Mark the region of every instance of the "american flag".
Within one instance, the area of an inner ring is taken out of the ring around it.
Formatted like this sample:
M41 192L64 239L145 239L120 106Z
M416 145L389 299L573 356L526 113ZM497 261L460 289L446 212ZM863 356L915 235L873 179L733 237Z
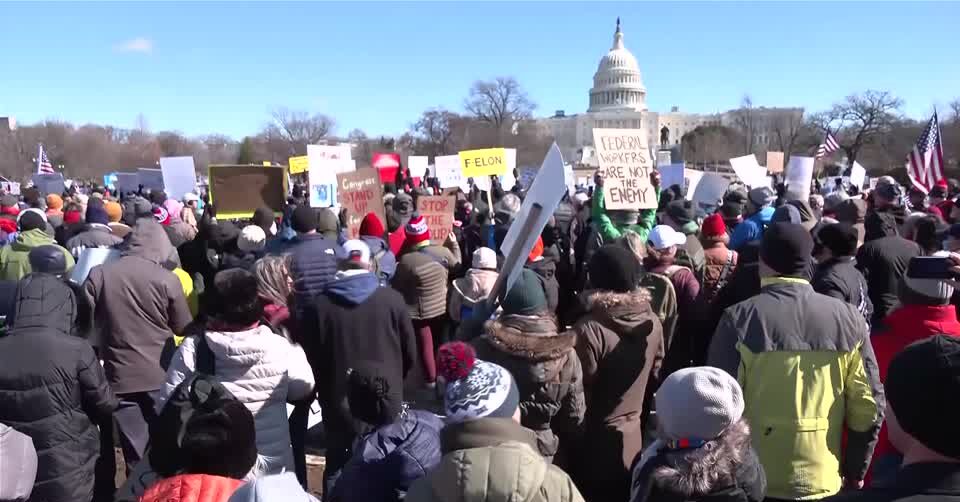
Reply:
M55 171L47 156L42 144L38 144L39 150L37 160L37 174L55 174Z
M819 146L816 153L815 158L819 159L839 149L840 146L835 137L828 131L823 141Z
M943 152L937 115L935 113L929 121L912 150L906 157L906 167L909 177L915 186L927 193L939 181L944 178L943 171Z

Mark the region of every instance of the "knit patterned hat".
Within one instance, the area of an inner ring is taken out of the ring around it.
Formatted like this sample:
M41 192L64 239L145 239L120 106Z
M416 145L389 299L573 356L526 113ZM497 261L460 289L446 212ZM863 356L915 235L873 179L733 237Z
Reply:
M170 225L171 221L169 212L164 207L160 206L153 209L153 214L157 222L163 225Z
M711 440L721 435L727 427L740 420L744 411L744 402L742 392L737 380L724 371L713 367L694 367L678 370L665 379L656 394L656 405L658 426L666 440L680 442L687 441L695 446L698 442Z
M498 365L476 359L476 353L471 346L462 342L451 342L440 347L438 357L438 370L447 382L444 398L444 408L447 424L461 423L488 417L509 418L514 416L519 406L519 390L509 371Z
M406 248L416 247L425 242L429 244L430 238L429 228L425 219L420 215L414 215L405 227L405 234L406 236L404 244Z

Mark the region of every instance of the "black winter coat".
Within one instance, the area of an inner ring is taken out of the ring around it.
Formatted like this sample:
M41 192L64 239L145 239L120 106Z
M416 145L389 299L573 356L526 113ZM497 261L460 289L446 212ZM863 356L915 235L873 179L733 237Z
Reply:
M859 491L847 491L823 500L831 502L960 502L960 464L950 463L927 463L905 466L897 473L890 487L884 488L875 488Z
M38 472L31 499L46 502L70 502L92 500L94 484L94 467L100 451L99 431L94 424L109 420L117 405L117 400L108 384L102 367L88 341L67 334L74 321L75 302L68 286L54 277L42 274L32 274L23 279L18 294L18 318L10 334L0 338L0 421L31 437L38 454Z
M920 250L917 244L901 237L894 235L871 240L865 243L858 252L856 259L858 268L863 274L868 284L868 293L874 309L872 323L876 324L899 305L898 293L900 280L905 275L907 267L911 258L920 255Z
M819 265L814 273L811 284L816 292L839 299L857 308L868 323L871 319L874 308L867 293L867 284L861 272L856 267L855 259L851 257L831 259Z

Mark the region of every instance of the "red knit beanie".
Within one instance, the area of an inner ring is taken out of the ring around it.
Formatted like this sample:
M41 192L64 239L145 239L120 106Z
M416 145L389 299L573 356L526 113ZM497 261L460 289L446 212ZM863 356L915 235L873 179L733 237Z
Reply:
M721 215L716 213L707 217L703 222L701 228L701 235L705 237L719 237L726 233L726 226Z
M384 238L385 230L382 223L374 212L369 212L364 217L359 228L359 236L372 236L380 238Z
M69 210L64 212L63 216L63 220L65 224L74 224L82 222L82 212L75 210Z
M542 237L538 237L528 257L528 261L532 262L542 257L544 250L544 246L543 242Z
M416 247L422 243L430 241L430 235L429 228L424 218L420 215L416 215L410 219L409 223L405 226L405 232L406 236L404 246L406 248Z

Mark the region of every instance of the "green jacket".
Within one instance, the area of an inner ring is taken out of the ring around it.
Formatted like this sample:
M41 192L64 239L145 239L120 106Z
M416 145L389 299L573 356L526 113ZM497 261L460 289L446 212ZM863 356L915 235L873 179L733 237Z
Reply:
M638 224L619 226L613 222L607 214L603 197L603 190L599 187L593 192L592 205L592 218L604 243L609 243L621 237L626 230L631 230L637 233L645 243L649 233L655 224L656 216L656 209L646 209L640 211L640 218ZM659 189L656 193L657 200L659 203L660 194Z
M785 278L764 279L761 294L727 309L718 325L709 350L708 363L737 377L743 389L745 408L744 416L751 424L753 444L767 474L767 497L795 500L818 499L836 494L841 489L842 479L863 480L869 464L883 418L884 398L875 357L864 320L855 307L844 302L815 292L807 281ZM842 447L844 431L847 435L846 448Z
M14 242L0 249L0 280L17 281L32 272L28 257L31 250L44 245L54 245L64 253L68 272L76 264L70 252L55 243L55 239L39 228L27 231L19 233Z

